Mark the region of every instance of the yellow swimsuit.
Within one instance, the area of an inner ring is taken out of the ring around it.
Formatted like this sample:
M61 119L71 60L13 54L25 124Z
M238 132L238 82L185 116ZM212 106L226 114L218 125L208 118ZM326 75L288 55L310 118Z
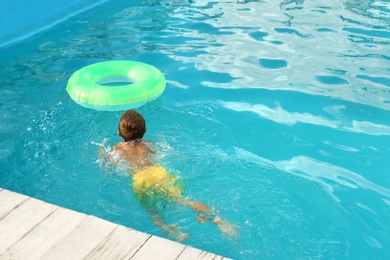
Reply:
M176 201L182 197L184 193L184 184L179 182L179 177L168 173L165 168L157 165L148 166L141 170L136 172L132 175L133 181L133 190L136 196L146 206L150 206L155 205L158 200L170 202Z

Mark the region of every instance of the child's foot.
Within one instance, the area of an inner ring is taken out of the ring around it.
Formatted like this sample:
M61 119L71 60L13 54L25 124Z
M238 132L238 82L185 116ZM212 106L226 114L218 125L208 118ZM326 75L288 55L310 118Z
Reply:
M187 233L180 231L175 237L175 241L177 242L181 242L190 236L190 235L191 234Z
M238 234L237 233L234 226L230 223L225 220L224 222L220 217L216 216L215 215L213 222L215 224L219 227L222 232L223 235L227 235L231 237L232 237Z
M203 214L202 215L201 213L196 216L196 221L201 223L210 222L211 220L211 219Z
M162 226L162 229L163 233L167 235L168 236L175 236L175 235L179 230L177 226L178 225L172 224L170 225L166 225Z
M162 230L167 236L174 237L174 239L176 242L180 242L187 238L191 234L183 232L174 224L170 224L172 225L166 225L162 227Z

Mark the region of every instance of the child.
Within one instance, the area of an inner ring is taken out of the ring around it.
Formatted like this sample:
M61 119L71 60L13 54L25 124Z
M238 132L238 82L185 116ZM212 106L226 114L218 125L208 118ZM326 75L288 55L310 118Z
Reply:
M132 168L132 176L133 181L132 186L135 196L139 199L141 204L147 209L152 219L154 224L162 228L169 236L173 236L177 241L181 241L190 235L183 232L175 225L170 225L166 224L157 207L158 203L174 202L183 205L188 206L194 211L199 213L196 219L199 222L208 222L212 219L208 217L214 217L213 222L220 228L223 233L231 236L236 235L233 226L212 213L209 207L203 203L189 200L183 196L184 190L184 186L180 181L178 177L167 172L166 169L153 163L152 158L154 153L151 148L151 142L145 140L143 137L146 131L145 121L141 114L133 110L126 110L121 117L118 126L118 136L122 137L125 141L115 145L113 149L117 156L110 156L109 161L116 163L125 160Z

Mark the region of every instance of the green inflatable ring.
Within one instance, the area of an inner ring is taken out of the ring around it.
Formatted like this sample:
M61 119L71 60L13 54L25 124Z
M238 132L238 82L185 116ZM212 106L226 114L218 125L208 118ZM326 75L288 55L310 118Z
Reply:
M150 101L159 97L165 89L166 83L164 76L161 71L153 66L141 62L124 60L115 60L96 63L82 68L74 73L68 81L66 89L72 99L81 106L98 110L113 111L124 110L139 107Z

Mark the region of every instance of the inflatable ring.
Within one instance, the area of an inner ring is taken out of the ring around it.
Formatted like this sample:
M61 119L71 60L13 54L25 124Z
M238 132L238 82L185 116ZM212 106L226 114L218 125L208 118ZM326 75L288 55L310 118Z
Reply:
M98 110L113 111L124 110L138 107L159 97L165 89L166 83L164 76L161 71L153 66L141 62L122 60L116 60L97 63L84 67L73 73L68 82L66 89L72 99L81 106Z

